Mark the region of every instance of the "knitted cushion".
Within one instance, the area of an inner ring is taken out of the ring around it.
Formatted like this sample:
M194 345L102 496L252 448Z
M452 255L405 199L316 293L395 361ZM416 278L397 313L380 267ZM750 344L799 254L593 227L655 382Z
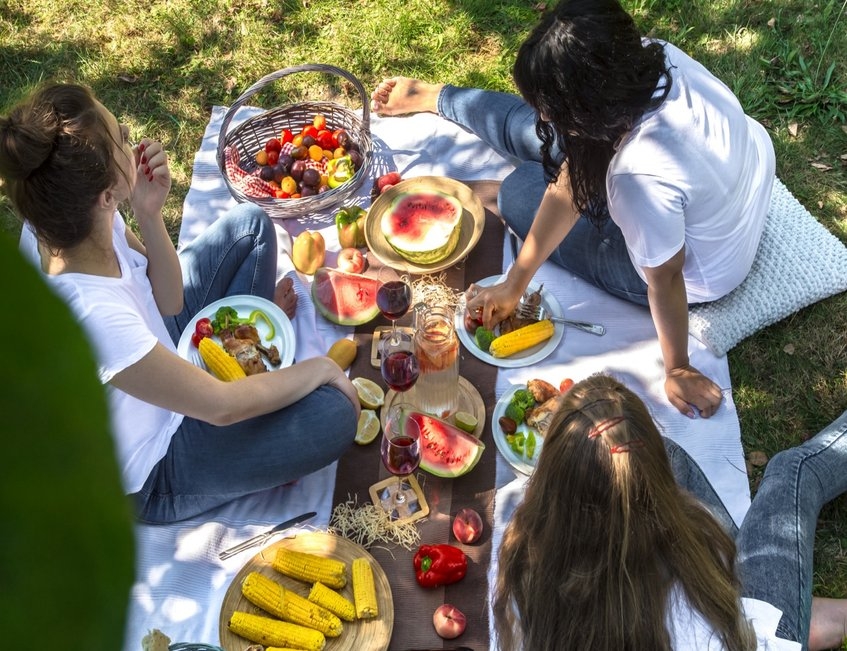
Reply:
M711 303L700 304L690 309L689 332L718 356L722 356L739 342L762 328L772 324L809 305L825 298L847 290L847 248L821 225L777 179L774 188L762 238L750 272L742 284L726 296Z

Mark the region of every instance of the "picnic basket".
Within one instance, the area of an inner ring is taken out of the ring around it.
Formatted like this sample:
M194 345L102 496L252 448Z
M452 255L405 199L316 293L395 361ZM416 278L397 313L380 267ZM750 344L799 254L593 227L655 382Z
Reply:
M303 64L277 71L264 76L243 92L227 111L222 121L217 150L217 162L226 184L234 198L240 202L252 202L262 207L272 218L294 218L327 209L340 204L353 195L369 174L373 156L373 144L370 133L370 106L364 87L354 75L337 67L324 64ZM251 175L259 168L254 156L271 137L277 137L285 127L296 133L306 124L311 122L316 113L324 113L329 130L345 129L359 148L363 162L352 179L338 187L313 196L291 199L259 196L245 192L245 186L227 172L227 155L236 154L239 170ZM362 117L351 109L332 101L314 101L293 103L268 110L249 118L230 131L229 127L236 112L258 92L273 83L287 76L304 72L317 72L337 75L349 81L359 94L362 104Z

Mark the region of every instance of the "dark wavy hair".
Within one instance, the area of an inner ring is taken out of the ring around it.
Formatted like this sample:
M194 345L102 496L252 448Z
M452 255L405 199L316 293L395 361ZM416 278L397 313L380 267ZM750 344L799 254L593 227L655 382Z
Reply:
M522 96L539 114L536 130L542 142L543 165L548 181L557 180L563 163L567 162L573 199L578 210L598 226L608 218L605 183L607 170L617 142L644 113L659 106L670 90L671 80L665 61L663 45L656 43L645 44L631 17L616 0L562 0L543 18L520 47L513 70L514 81ZM662 87L662 93L654 97L657 87Z
M99 195L116 181L119 168L114 157L115 142L90 90L76 84L47 83L10 111L7 116L0 116L0 176L4 181L2 190L9 198L19 218L31 224L39 240L53 251L73 248L89 236L93 227L93 210Z

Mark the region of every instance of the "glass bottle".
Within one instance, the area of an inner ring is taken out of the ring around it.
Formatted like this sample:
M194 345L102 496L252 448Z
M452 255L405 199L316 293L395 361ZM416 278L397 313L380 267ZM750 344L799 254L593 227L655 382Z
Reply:
M420 374L414 389L413 401L420 410L440 418L447 418L459 410L459 341L454 326L454 315L451 308L440 306L430 307L418 306L415 313L415 354L418 359Z

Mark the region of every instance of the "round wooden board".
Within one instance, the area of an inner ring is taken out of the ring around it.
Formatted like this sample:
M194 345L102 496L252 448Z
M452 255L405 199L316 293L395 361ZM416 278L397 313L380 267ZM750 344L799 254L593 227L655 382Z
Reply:
M276 581L306 598L311 586L278 573L271 565L278 548L285 548L340 560L348 563L348 585L340 591L348 600L353 601L353 595L349 572L353 559L360 557L368 558L373 568L379 612L377 619L343 622L344 630L339 638L326 638L325 651L357 651L363 649L383 651L388 648L393 628L394 612L391 589L385 572L373 557L361 546L343 537L325 533L308 533L284 539L264 549L253 557L235 576L226 593L222 605L219 624L219 633L221 645L225 651L242 651L249 643L228 629L228 621L234 610L266 616L270 616L245 599L241 593L241 582L251 572L256 571Z
M369 208L365 224L365 239L370 252L385 265L416 274L435 273L453 266L465 258L479 241L485 224L485 213L481 200L467 185L446 177L424 176L404 180L382 193ZM388 243L382 234L380 224L381 218L398 194L404 192L425 191L441 191L453 196L462 203L463 211L459 241L452 254L440 262L429 265L422 265L411 262L400 256Z
M479 392L468 380L459 376L459 404L458 411L463 411L471 414L477 418L477 426L471 434L477 438L481 437L486 419L485 405ZM385 400L380 412L380 423L384 432L389 408L396 402L409 402L414 405L414 389L411 390L411 395L407 397L404 392L396 392L389 389L385 396ZM447 422L455 424L451 416Z

